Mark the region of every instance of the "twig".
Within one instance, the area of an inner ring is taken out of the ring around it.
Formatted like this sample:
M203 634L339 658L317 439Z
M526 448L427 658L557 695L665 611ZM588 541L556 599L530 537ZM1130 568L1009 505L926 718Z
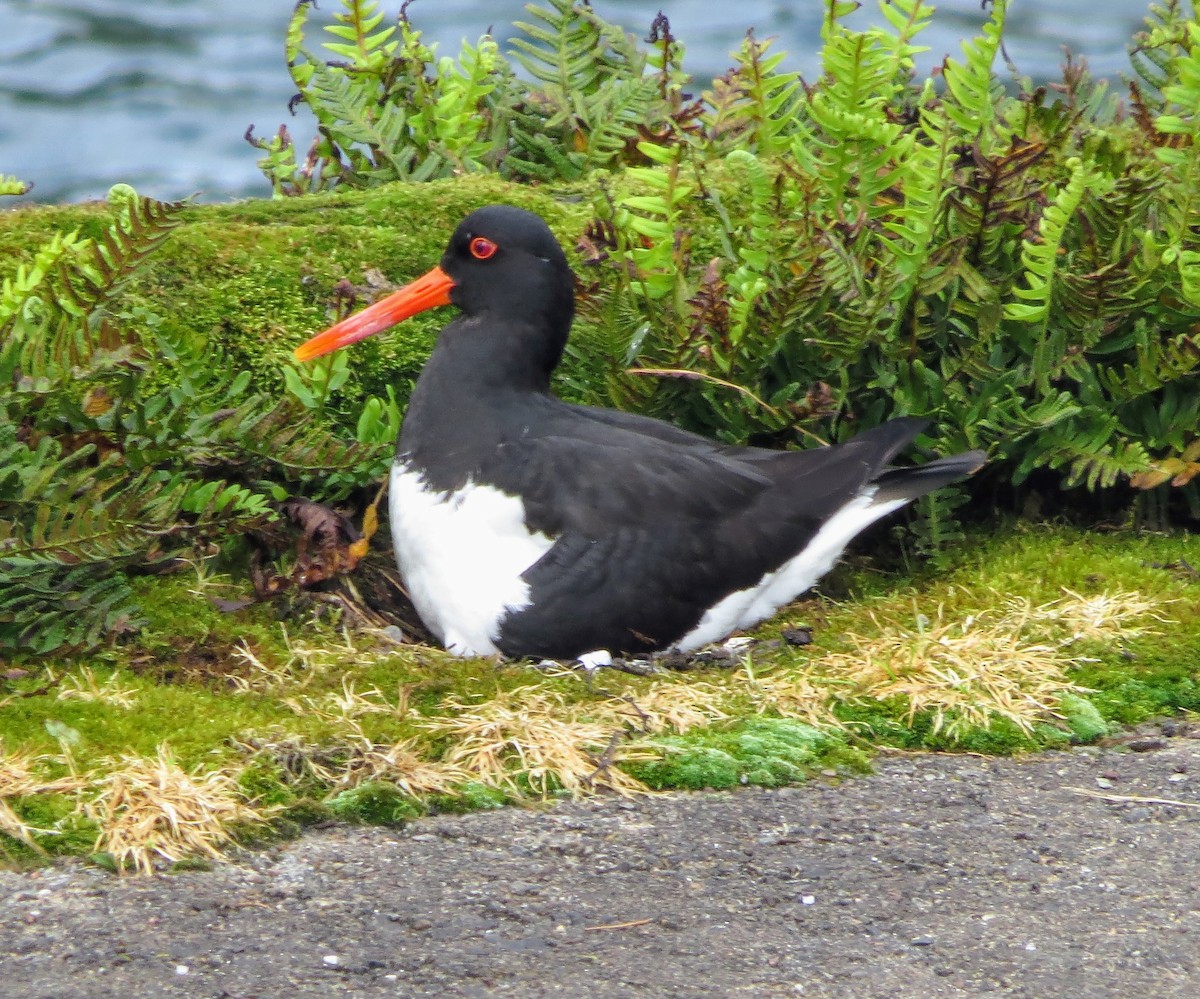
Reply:
M1168 805L1172 806L1195 809L1200 809L1200 802L1191 802L1165 798L1130 795L1108 794L1084 788L1064 787L1064 789L1074 793L1107 801L1113 803L1131 802Z
M639 734L647 734L652 730L653 726L651 717L639 706L632 696L628 695L622 695L618 698L627 703L636 712L642 723L642 727L639 731Z
M623 731L613 731L608 744L599 756L594 759L595 767L594 771L583 780L588 787L594 787L596 779L602 775L607 776L611 766L615 759L616 750L627 734Z
M597 931L630 928L648 924L652 921L649 917L648 918L625 922L599 925L584 927L584 931Z

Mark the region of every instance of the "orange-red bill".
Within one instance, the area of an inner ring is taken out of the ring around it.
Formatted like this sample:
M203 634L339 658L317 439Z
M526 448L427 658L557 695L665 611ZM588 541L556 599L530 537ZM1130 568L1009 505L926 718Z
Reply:
M450 304L450 292L456 284L440 267L435 267L426 274L387 297L318 334L295 349L294 356L299 361L310 360L351 344L389 328L408 318L434 307Z

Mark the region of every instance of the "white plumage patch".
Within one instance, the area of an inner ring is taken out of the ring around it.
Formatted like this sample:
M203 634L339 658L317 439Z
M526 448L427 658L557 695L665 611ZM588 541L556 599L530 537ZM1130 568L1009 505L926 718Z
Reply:
M554 539L526 528L524 503L520 499L490 486L471 483L449 494L430 489L419 472L400 462L392 466L389 491L390 522L398 564L413 601L423 621L450 652L462 656L495 654L500 622L507 612L523 609L530 604L530 589L520 575L552 546Z
M729 594L706 612L699 623L674 646L678 651L686 652L722 639L734 631L748 628L773 615L779 608L810 588L831 569L849 541L876 520L908 502L905 498L876 503L872 500L877 489L872 487L849 502L824 524L806 547L777 570L767 574L754 586Z

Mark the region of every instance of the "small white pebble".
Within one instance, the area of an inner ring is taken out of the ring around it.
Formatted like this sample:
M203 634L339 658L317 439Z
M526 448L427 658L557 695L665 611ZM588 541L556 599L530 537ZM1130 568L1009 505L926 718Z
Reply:
M1186 780L1188 775L1183 773L1174 773L1169 776L1168 779L1171 782L1180 782Z
M189 974L190 970L189 966L185 964L180 964L175 966L175 974L178 976L184 976Z
M1037 949L1036 945L1032 942L1025 943L1024 949L1027 951L1036 951Z
M337 966L340 962L338 955L325 955L322 959L324 964L328 966Z
M807 905L811 905L815 904L815 896L811 895L802 895L801 900L802 904Z

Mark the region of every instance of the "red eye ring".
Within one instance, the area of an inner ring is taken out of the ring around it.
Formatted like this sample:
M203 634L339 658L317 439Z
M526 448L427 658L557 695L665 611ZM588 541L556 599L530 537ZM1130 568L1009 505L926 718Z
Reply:
M472 239L469 244L469 250L472 256L479 260L486 260L492 257L497 251L499 247L496 243L485 237L479 236Z

